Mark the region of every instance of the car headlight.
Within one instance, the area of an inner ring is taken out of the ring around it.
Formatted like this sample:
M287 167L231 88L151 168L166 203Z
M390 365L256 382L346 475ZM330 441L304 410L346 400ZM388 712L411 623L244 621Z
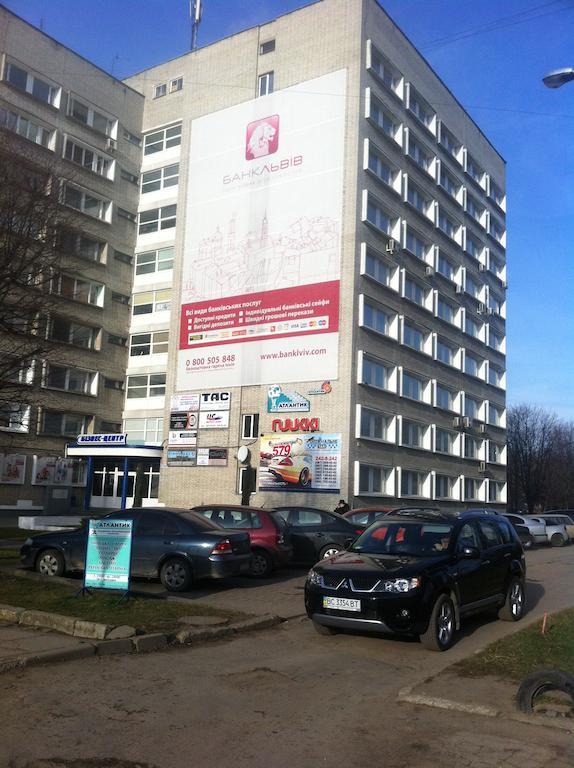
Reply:
M409 579L402 578L391 580L382 581L377 587L375 591L378 591L394 593L406 593L420 587L421 583L421 579L417 577Z
M307 582L313 585L322 586L323 582L322 576L318 572L311 568L307 576Z

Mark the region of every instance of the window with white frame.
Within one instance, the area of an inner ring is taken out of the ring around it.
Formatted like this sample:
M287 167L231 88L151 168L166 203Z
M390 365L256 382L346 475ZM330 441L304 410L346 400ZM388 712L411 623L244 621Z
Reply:
M405 249L407 250L420 259L424 260L431 246L415 233L411 227L407 226L406 230L405 245Z
M143 194L178 185L179 179L179 162L156 170L143 172L141 178L141 190Z
M484 178L484 171L472 157L469 153L467 156L466 169L467 174L474 180L477 184L482 185Z
M439 212L437 221L437 225L440 230L451 239L456 240L457 235L459 228L458 224L449 216L445 212L445 211L439 208Z
M421 97L409 83L408 108L427 129L432 130L435 118L435 112Z
M274 51L275 49L276 43L275 39L264 41L264 42L260 44L259 51L259 55L265 55Z
M60 107L61 87L50 83L30 71L11 62L6 63L4 80L18 90L29 95L38 100L56 108Z
M163 151L167 149L181 145L182 129L182 123L177 123L147 134L144 137L144 155L148 155Z
M388 264L377 256L371 251L367 249L365 255L365 275L367 275L380 284L387 286L390 284L391 274L391 270Z
M166 354L168 351L169 331L157 331L148 333L134 334L130 337L130 356L133 357L145 356L157 354Z
M123 139L136 146L141 148L141 137L131 132L124 127L122 130Z
M402 396L419 401L423 401L425 389L427 382L427 380L403 371L402 378Z
M443 124L441 124L440 131L440 144L450 155L457 159L461 148L461 145L452 132L447 129Z
M481 324L476 321L467 313L465 319L465 327L464 329L467 334L472 336L475 338L480 338L481 330Z
M67 182L64 186L63 202L66 205L85 214L103 221L110 222L111 208L111 201L100 197L91 192L79 188Z
M358 491L359 495L389 495L392 470L384 467L364 464L360 464L359 469L359 487Z
M414 208L426 216L432 219L433 203L433 198L425 193L411 181L409 177L407 184L407 202L411 204Z
M503 382L504 370L490 363L488 373L488 383L494 386L501 387L503 386Z
M502 352L504 347L504 336L501 334L496 332L491 328L489 328L488 339L488 343L491 348L497 351Z
M150 274L173 269L174 257L174 246L164 248L156 249L136 254L135 259L136 263L135 270L136 275Z
M361 379L362 383L376 388L386 390L390 389L390 378L393 370L392 366L388 365L364 355L362 356L362 366Z
M425 306L425 289L417 282L411 278L405 276L403 293L405 298L421 306Z
M50 319L48 326L48 338L52 340L69 344L87 349L93 350L97 348L99 333L98 329L89 326L85 326L62 317L54 317Z
M464 372L475 377L480 377L480 369L482 364L481 360L468 352L467 351L465 355L464 368Z
M465 277L465 283L464 287L465 291L473 297L478 299L480 295L480 288L476 281L473 279L467 271Z
M418 141L413 138L412 134L409 134L407 154L420 168L426 172L430 172L433 159L432 154L423 147Z
M71 300L96 306L103 307L104 303L104 294L105 286L100 283L60 273L60 274L50 280L50 292Z
M492 274L493 274L501 280L503 280L504 270L504 263L495 258L491 253L489 260L489 264L488 267Z
M448 194L456 200L458 200L461 188L461 182L446 169L444 165L441 165L439 184Z
M481 441L468 435L464 435L464 457L468 459L476 459L480 458Z
M97 372L79 368L70 367L53 363L46 363L43 378L43 387L52 389L56 389L80 394L97 396Z
M392 215L383 209L381 205L370 196L369 195L367 203L367 213L366 220L374 227L388 235L392 235L394 222Z
M455 451L455 448L457 435L449 430L437 427L435 433L435 452L453 455Z
M29 432L31 407L18 402L3 401L0 405L0 430L10 432L25 433Z
M436 359L441 362L447 365L453 366L455 362L456 348L451 344L440 338L437 338L436 347Z
M402 419L401 428L401 445L406 447L415 448L424 448L424 443L425 428L422 424L406 419Z
M479 500L480 496L480 491L481 481L477 479L471 478L464 478L464 499L468 501L469 500Z
M493 404L489 402L488 414L488 418L489 424L497 426L501 426L503 421L503 415L504 409Z
M129 435L130 442L137 442L147 444L154 444L161 443L163 435L163 417L149 417L147 418L129 418L124 420L123 425L123 431Z
M424 333L406 320L403 324L403 344L417 351L424 351Z
M455 324L455 307L443 298L439 297L437 301L437 316L441 319L451 324Z
M104 257L105 243L88 236L69 230L60 230L59 234L58 243L59 248L63 251L80 257L89 261L102 262Z
M74 437L87 432L93 416L77 413L66 413L49 410L43 410L40 423L40 434Z
M482 403L478 399L474 398L467 394L465 394L464 401L464 416L468 417L471 419L477 419L479 416L479 414Z
M482 252L482 246L480 242L467 231L466 235L466 239L465 248L467 253L475 259L479 260Z
M496 296L491 289L488 296L488 308L492 310L496 314L501 314L503 306L503 300Z
M74 96L71 96L69 103L69 115L77 121L86 125L99 133L109 137L114 137L117 129L117 119L108 116Z
M150 314L169 311L171 307L171 288L166 289L147 291L133 294L132 307L132 314L135 316L146 314Z
M454 491L456 483L456 478L442 474L436 474L435 479L435 498L440 499L452 499L454 496Z
M396 180L399 172L384 156L373 147L372 143L369 143L368 162L368 168L378 179L391 188L395 188Z
M261 97L269 94L273 92L274 88L274 72L270 71L259 76L258 79L258 96Z
M241 439L254 439L259 437L259 416L258 412L253 414L242 414Z
M167 83L161 83L155 85L153 91L153 98L155 99L163 97L167 94Z
M127 399L147 398L165 395L166 373L157 373L155 374L141 374L127 376Z
M183 90L183 76L181 76L170 80L169 89L169 93L173 93Z
M144 234L151 233L176 227L177 204L169 205L140 212L139 217L139 223L138 234Z
M503 501L504 491L504 483L494 481L490 479L488 486L489 502L495 503Z
M371 45L371 70L381 82L385 84L391 90L396 93L401 83L402 77L396 68Z
M39 145L49 149L53 149L53 139L55 134L55 130L44 127L34 119L30 119L20 114L6 108L0 107L0 125L28 140Z
M450 280L454 280L455 272L455 267L453 263L440 251L439 252L437 262L437 271L445 277Z
M488 441L488 462L493 463L503 463L502 459L504 448L504 446L497 443L493 441Z
M369 117L379 129L390 138L397 142L401 126L399 121L375 97L371 96L370 103L370 112Z
M438 383L436 385L436 400L435 405L439 408L450 411L455 411L455 393L450 388Z
M489 194L491 198L498 206L502 207L504 204L504 194L500 187L494 183L491 178L489 188Z
M379 307L374 306L365 301L363 312L363 326L382 334L389 335L390 333L391 315Z
M64 157L79 166L103 177L109 179L113 179L114 162L112 158L108 157L96 150L81 143L75 139L66 136L64 148Z
M420 497L424 495L424 485L426 478L426 473L403 469L401 472L401 496L413 496Z
M389 431L391 423L391 418L383 413L361 406L360 429L360 436L367 439L385 441L389 441Z
M466 212L479 223L482 223L485 210L484 206L479 203L478 200L469 194L467 194L466 201Z

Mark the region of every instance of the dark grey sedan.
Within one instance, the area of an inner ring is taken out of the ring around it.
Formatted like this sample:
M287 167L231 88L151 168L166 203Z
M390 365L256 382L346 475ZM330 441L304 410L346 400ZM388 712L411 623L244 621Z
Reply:
M109 514L106 519L133 519L131 575L136 577L159 578L167 590L177 592L186 591L195 580L207 578L225 578L249 571L251 558L250 539L248 533L230 532L197 514L187 510L147 508ZM30 567L47 576L59 576L68 571L84 571L87 536L87 526L77 529L41 534L27 540L21 548L20 557L23 566Z

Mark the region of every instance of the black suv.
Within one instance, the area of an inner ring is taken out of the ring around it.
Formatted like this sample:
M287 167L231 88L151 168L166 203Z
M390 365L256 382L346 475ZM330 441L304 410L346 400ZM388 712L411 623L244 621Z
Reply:
M451 646L462 617L491 608L499 608L499 618L511 621L522 619L525 607L525 559L521 543L511 525L501 516L472 512L452 513L416 509L396 511L374 523L344 551L316 564L308 575L305 587L306 610L319 634L330 634L343 629L418 636L428 649L443 651Z

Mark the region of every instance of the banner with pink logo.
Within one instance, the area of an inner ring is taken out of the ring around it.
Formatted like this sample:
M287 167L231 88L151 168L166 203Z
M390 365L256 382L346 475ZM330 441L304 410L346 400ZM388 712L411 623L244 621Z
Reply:
M346 72L341 70L194 120L192 126L182 283L177 389L183 390L338 378L339 291L345 118L346 106Z

